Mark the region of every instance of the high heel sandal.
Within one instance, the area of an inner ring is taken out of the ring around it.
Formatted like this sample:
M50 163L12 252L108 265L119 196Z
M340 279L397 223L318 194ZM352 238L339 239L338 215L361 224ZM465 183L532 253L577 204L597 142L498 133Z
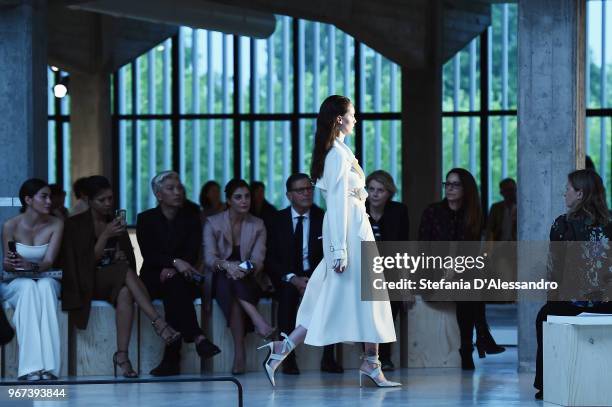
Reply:
M123 377L128 378L138 378L138 373L133 370L131 363L128 357L128 351L116 351L113 355L113 363L114 377L117 378L117 365L123 370ZM121 362L118 361L118 355L125 354L127 359ZM128 368L124 368L125 365Z
M381 366L378 356L369 356L361 358L371 365L374 365L374 369L370 372L363 371L360 367L359 372L359 384L361 388L363 384L362 381L363 376L370 378L374 384L378 387L400 387L402 383L390 381L385 378L384 380L380 380L379 377L382 373Z
M280 366L282 362L288 355L296 346L293 342L285 333L281 333L281 336L285 338L282 343L281 354L274 353L274 341L268 343L264 345L257 348L259 350L264 348L268 348L268 355L263 363L263 367L272 386L275 386L275 381L274 376L276 369ZM279 361L273 368L269 363L274 360Z
M169 324L160 317L155 318L151 323L157 335L161 337L165 341L166 345L170 345L174 343L179 340L180 340L181 336L180 332L175 331ZM164 337L164 333L167 329L171 334L168 336ZM163 321L165 325L159 326L158 321Z

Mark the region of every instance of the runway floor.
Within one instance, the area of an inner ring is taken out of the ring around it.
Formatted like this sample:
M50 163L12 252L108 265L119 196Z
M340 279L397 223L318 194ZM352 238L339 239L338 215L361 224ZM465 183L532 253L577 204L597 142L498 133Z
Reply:
M244 406L308 407L313 406L353 407L358 406L378 407L383 406L516 406L543 405L533 398L534 393L532 386L533 374L517 373L517 350L513 347L502 354L480 360L476 357L476 372L463 372L457 368L417 369L403 369L388 374L390 379L401 381L404 385L399 389L377 389L370 384L364 388L359 388L357 370L348 370L342 375L305 372L298 376L277 375L277 388L272 388L262 372L253 372L238 377L244 388ZM121 406L143 406L150 407L173 406L179 407L196 406L214 407L237 406L236 386L230 383L143 383L139 384L127 384L75 385L67 386L68 399L64 401L28 402L7 401L6 388L0 386L0 406L98 406L102 407Z

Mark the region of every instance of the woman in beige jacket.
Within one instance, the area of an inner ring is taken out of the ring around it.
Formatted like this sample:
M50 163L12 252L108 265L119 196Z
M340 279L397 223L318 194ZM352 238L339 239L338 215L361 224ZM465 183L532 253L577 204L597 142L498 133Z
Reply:
M245 360L244 337L246 333L254 328L256 333L266 339L272 339L276 332L257 310L256 306L263 291L271 284L262 271L266 247L266 230L262 220L249 214L251 199L248 185L244 180L234 179L227 184L225 190L228 209L218 214L206 218L204 229L204 258L207 268L213 271L213 288L214 296L223 312L232 333L235 349L232 374L244 373ZM249 262L251 267L246 267Z

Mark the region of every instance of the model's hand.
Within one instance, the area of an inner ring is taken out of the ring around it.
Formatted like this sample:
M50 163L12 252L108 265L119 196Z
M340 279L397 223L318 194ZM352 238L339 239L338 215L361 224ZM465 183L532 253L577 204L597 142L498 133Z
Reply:
M345 270L347 266L347 260L346 258L343 258L339 259L335 259L333 267L335 272L338 273L343 273Z

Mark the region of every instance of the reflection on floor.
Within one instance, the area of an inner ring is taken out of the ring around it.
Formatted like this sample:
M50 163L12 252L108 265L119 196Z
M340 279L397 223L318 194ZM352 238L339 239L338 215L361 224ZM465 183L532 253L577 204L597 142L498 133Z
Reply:
M399 389L378 389L371 386L359 389L357 370L350 370L341 375L327 374L316 372L303 373L299 376L277 375L277 387L273 390L263 373L250 373L238 377L244 387L244 406L292 407L329 406L366 407L393 406L470 406L474 405L505 406L542 405L533 399L532 374L517 373L517 348L511 347L505 353L480 360L475 353L476 372L463 372L459 369L404 369L388 374L390 379L400 381L405 385ZM153 407L174 405L179 406L217 407L237 405L237 397L234 385L229 383L147 383L124 385L77 385L68 387L69 401L41 405L46 406L142 406ZM1 400L7 400L3 395L0 399L0 406L8 405ZM5 388L0 388L1 392L6 392Z
M517 325L517 307L515 303L508 304L500 303L486 304L487 320L489 324L491 332L497 343L501 345L511 345L516 346L518 342Z

